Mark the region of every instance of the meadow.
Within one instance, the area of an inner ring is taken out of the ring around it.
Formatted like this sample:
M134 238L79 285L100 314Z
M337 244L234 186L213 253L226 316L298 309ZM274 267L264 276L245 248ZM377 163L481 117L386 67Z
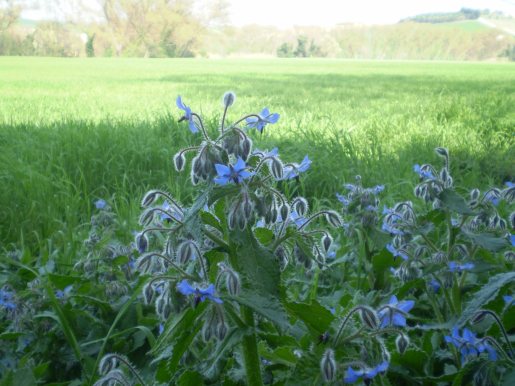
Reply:
M73 59L0 57L0 314L1 340L0 381L1 386L42 382L58 385L121 383L199 385L323 384L337 380L379 385L509 384L515 375L510 337L515 319L513 304L514 189L515 65L506 63L390 62L327 60ZM228 123L267 107L281 116L276 123L254 117L265 129L238 131L227 123L225 134L218 130L226 105ZM186 122L177 121L189 112L174 105L177 96L205 121L206 133L191 133ZM179 150L199 145L211 169L197 167L192 153L187 153L184 166ZM228 140L250 141L263 152L250 155ZM214 154L206 137L219 137ZM472 319L476 325L477 338L467 329ZM191 184L204 178L214 183ZM312 164L301 163L307 154ZM280 154L267 153L277 146Z
M179 117L175 102L176 95L182 95L216 127L220 116L220 97L227 89L237 93L238 101L231 113L238 117L243 111L259 111L266 106L281 115L280 123L259 136L260 147L279 147L285 159L298 162L308 153L313 162L312 171L303 182L306 194L318 200L333 200L343 185L359 173L367 184L386 184L395 200L410 193L412 188L400 181L414 181L413 164L433 157L433 147L446 146L453 157L458 182L486 187L512 179L515 162L513 131L515 124L515 73L513 64L418 62L364 62L331 60L179 60L18 58L0 57L0 129L0 179L0 234L4 245L26 243L31 249L48 239L73 237L76 228L90 218L93 200L111 197L130 222L142 193L150 187L163 187L187 201L192 191L171 166L171 157L178 149L191 143L191 135L176 123Z

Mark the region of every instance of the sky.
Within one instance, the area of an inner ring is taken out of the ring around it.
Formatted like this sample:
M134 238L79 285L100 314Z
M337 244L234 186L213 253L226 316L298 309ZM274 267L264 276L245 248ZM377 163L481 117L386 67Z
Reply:
M249 24L269 25L281 28L287 28L297 25L333 26L340 23L375 24L385 24L396 23L401 19L423 13L440 12L454 12L463 7L468 8L498 10L515 17L515 0L227 0L230 4L230 23L239 26ZM37 9L25 9L21 17L35 20L48 18L49 12L61 19L66 14L70 14L73 2L82 1L90 5L91 10L99 9L99 0L40 0L35 2L41 5ZM35 0L16 0L20 3L30 4ZM55 4L59 4L59 9L55 9ZM72 15L76 18L81 19L79 15ZM200 2L213 0L199 0Z
M231 4L231 22L236 25L254 24L271 25L283 28L290 27L294 25L308 25L331 26L339 23L382 24L396 23L401 19L423 13L440 12L450 12L457 11L463 7L468 8L498 10L515 16L515 0L229 0Z

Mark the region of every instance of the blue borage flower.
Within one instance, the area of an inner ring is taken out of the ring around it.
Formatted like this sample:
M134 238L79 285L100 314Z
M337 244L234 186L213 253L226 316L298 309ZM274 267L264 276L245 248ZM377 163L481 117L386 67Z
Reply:
M283 177L278 180L283 180L292 179L299 176L299 172L300 173L307 171L310 167L312 162L309 158L307 154L301 163L299 164L293 163L295 164L289 164L284 167L283 172Z
M429 283L429 285L432 289L434 293L436 293L440 290L441 286L439 282L435 279L433 277Z
M247 166L245 162L241 157L238 157L237 161L234 166L232 165L227 166L222 164L215 164L215 166L218 176L214 178L214 183L221 185L225 185L229 183L229 182L240 183L245 179L250 177L254 174L246 170Z
M449 271L452 272L456 272L460 273L466 270L470 270L474 268L475 265L472 263L466 263L462 264L452 261L448 263L449 269Z
M97 209L101 210L106 208L107 206L107 202L105 200L101 199L98 200L94 202L96 209Z
M57 290L55 293L56 298L61 299L63 299L69 296L72 289L73 289L73 285L69 285L65 287L64 290Z
M307 220L305 217L301 216L294 210L293 209L290 213L288 220L295 223L296 227L299 228L305 224ZM256 222L256 227L265 227L266 225L264 219L261 219ZM283 222L283 220L281 216L279 212L277 219L275 223L279 224Z
M258 114L259 118L254 116L246 118L247 126L249 128L255 128L262 133L264 128L268 124L275 124L279 120L280 116L278 113L271 114L266 106L262 111Z
M166 200L162 203L161 209L169 213L165 213L161 212L159 216L162 222L166 220L170 221L174 219L181 221L184 219L184 215L177 210L176 206L172 205Z
M176 100L176 104L178 108L184 111L184 116L178 121L180 122L184 120L188 120L189 128L192 133L195 133L199 131L193 120L193 115L191 109L182 102L181 96L178 96Z
M419 164L415 164L413 167L414 172L416 172L421 178L430 179L435 179L434 175L432 173L428 168L424 167L425 165L422 166L422 168Z
M497 360L497 354L494 348L484 339L477 339L475 334L467 328L463 329L462 337L460 336L458 327L454 327L451 336L445 336L444 338L446 342L452 344L460 350L461 356L462 364L471 356L476 357L486 351L490 360L494 361Z
M511 234L510 237L510 241L512 246L515 246L515 234Z
M404 260L408 260L408 256L405 251L404 251L401 249L396 249L391 243L386 245L386 249L393 255L394 259L394 260L399 256Z
M505 295L504 294L503 299L506 304L506 306L511 306L515 305L514 301L515 299L514 297L515 295Z
M373 378L380 373L385 373L389 366L389 364L386 360L373 368L363 368L359 370L355 370L349 366L345 374L344 379L344 383L353 383L357 382L361 378L366 381L369 381Z
M2 307L6 309L7 310L12 310L16 309L16 305L14 301L14 295L15 295L14 291L12 291L8 289L3 288L1 289L0 290L0 307Z
M403 301L399 302L394 294L387 305L383 306L379 309L378 313L381 323L380 327L383 328L390 326L406 327L406 321L405 314L409 312L414 306L415 301L411 300Z
M219 304L224 303L220 298L215 296L215 287L212 283L206 288L192 287L194 286L190 285L186 279L177 284L177 290L182 294L186 296L195 295L195 300L201 302L207 299Z

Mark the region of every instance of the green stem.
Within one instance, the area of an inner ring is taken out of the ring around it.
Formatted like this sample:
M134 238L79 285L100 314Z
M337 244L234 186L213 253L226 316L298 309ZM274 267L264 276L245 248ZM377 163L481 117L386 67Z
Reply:
M253 312L249 307L241 305L241 310L242 318L246 325L250 328L252 332L244 337L242 342L243 350L244 362L248 386L262 386L263 384L261 374L260 363L257 346L257 341L254 329L255 328L255 324Z

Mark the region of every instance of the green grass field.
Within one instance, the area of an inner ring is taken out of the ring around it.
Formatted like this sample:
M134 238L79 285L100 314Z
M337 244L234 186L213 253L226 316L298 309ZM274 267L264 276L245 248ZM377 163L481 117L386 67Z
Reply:
M127 219L127 236L135 223L140 199L146 188L164 187L186 202L193 192L185 188L187 177L174 171L170 159L178 149L193 141L186 124L176 124L180 115L174 103L178 93L190 107L204 116L214 130L221 115L221 95L227 90L234 90L238 97L229 119L267 107L282 115L279 123L268 128L263 136L253 135L254 147L267 148L278 146L284 159L299 162L307 153L313 161L311 170L301 183L300 190L314 201L332 200L344 183L360 173L366 186L382 183L387 185L386 194L397 200L408 194L416 177L412 170L413 163L438 162L433 150L437 145L449 148L452 159L453 175L457 182L484 188L513 178L515 159L513 138L515 125L515 64L416 62L364 62L329 60L214 60L72 59L2 57L0 62L0 239L6 249L12 243L36 249L60 248L72 260L75 242L82 240L81 225L89 220L93 201L98 198L111 199L118 213Z

